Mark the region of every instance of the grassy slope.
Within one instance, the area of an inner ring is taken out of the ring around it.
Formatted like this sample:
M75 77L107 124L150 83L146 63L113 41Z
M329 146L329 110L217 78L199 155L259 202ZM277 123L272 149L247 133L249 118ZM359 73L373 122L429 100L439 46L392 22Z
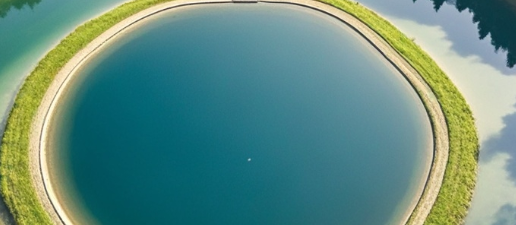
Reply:
M75 54L103 32L120 21L141 10L166 0L142 0L128 3L106 14L79 27L41 60L35 69L26 80L17 97L7 122L6 129L2 140L0 165L1 183L1 192L16 221L20 224L35 225L52 224L50 219L39 202L32 183L29 168L28 147L31 122L46 91L56 74Z
M436 202L427 219L425 224L460 224L466 215L475 185L479 144L476 129L470 108L458 90L444 73L428 55L408 38L388 22L369 10L355 3L343 0L322 0L325 2L347 11L365 23L379 34L405 58L421 75L431 87L437 97L445 115L448 124L450 143L450 153L443 183Z
M2 142L0 167L1 179L1 192L16 221L20 224L51 224L51 221L38 200L30 177L28 153L29 135L31 123L43 96L54 77L69 59L76 53L103 32L118 22L141 10L168 0L140 0L128 3L104 15L81 26L66 38L42 60L26 80L17 97L8 121ZM450 134L450 157L443 185L436 203L427 220L427 224L458 224L465 216L471 197L475 182L476 161L478 152L478 142L473 119L469 108L464 99L452 83L433 61L421 49L389 23L368 10L358 5L347 1L322 0L354 15L363 21L380 34L412 64L428 82L438 97L448 122Z

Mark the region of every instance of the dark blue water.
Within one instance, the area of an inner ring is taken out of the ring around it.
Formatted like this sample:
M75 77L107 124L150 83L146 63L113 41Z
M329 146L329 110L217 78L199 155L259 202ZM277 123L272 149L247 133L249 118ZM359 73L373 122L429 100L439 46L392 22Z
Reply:
M231 4L190 7L171 11L131 32L93 59L80 73L82 77L71 90L57 122L60 151L61 186L57 190L69 193L85 210L74 214L88 214L102 224L384 224L396 221L407 207L420 176L426 148L431 134L424 110L412 89L386 61L356 34L333 18L295 6L259 3L250 5Z

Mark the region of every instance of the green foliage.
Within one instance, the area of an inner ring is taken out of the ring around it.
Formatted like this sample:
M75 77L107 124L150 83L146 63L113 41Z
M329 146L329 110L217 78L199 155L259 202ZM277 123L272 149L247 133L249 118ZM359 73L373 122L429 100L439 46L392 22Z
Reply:
M435 204L427 218L425 224L461 224L467 212L475 185L478 154L479 147L477 134L471 110L463 97L458 90L444 73L430 57L418 46L388 22L371 11L353 2L346 0L321 0L324 2L346 11L365 23L374 30L408 61L414 67L430 86L437 97L447 121L449 134L450 146L449 158L443 182Z
M146 8L169 0L137 0L123 5L79 27L62 41L57 47L48 53L26 80L19 92L7 122L6 129L2 140L0 165L1 183L1 192L16 221L20 224L52 224L51 220L39 202L31 180L29 168L29 137L31 124L39 105L51 82L60 69L80 50L106 30L124 19ZM440 102L448 122L450 137L450 155L443 184L436 203L427 220L426 224L459 224L465 216L472 194L475 183L478 148L478 142L471 112L463 97L447 77L431 59L421 49L389 23L370 11L359 5L347 0L322 0L326 2L348 12L363 21L377 32L399 52L404 56L407 60L424 78L432 88Z
M51 220L39 202L31 179L29 167L29 137L31 124L41 101L56 74L73 56L95 38L112 26L124 19L144 9L165 1L166 0L140 0L127 3L98 18L83 24L67 37L54 49L45 56L26 80L19 92L7 122L5 132L2 140L0 165L1 183L1 191L6 203L18 224L39 225L52 224Z

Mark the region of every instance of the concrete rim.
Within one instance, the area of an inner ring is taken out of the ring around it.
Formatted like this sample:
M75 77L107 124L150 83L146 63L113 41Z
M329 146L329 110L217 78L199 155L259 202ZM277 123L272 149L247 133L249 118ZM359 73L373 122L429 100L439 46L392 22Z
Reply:
M61 98L75 73L87 60L103 47L108 45L130 27L152 16L171 9L190 5L243 2L258 2L254 0L176 0L171 2L163 3L143 10L125 19L112 27L91 42L74 56L59 72L46 92L31 126L29 153L31 174L39 199L55 224L73 224L71 219L61 205L53 188L49 176L49 169L47 163L47 142L49 130L49 124ZM386 58L405 78L418 94L424 105L432 125L434 145L431 163L427 179L418 191L419 195L415 196L409 208L403 217L402 224L406 224L411 217L411 224L423 224L431 209L436 199L440 189L448 160L449 144L448 129L444 115L437 99L428 85L420 75L388 43L369 27L351 15L339 9L321 2L310 0L263 0L259 2L289 4L297 5L322 12L339 20L348 25L366 40Z

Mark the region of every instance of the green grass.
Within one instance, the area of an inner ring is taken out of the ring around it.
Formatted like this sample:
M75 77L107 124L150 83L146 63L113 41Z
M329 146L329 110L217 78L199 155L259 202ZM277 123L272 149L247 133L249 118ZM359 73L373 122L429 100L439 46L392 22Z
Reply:
M34 188L32 184L29 168L29 155L28 150L29 136L32 120L45 93L56 74L75 54L95 38L112 26L133 14L149 7L165 1L166 0L141 0L124 4L112 11L79 27L71 34L61 41L59 45L48 53L39 63L35 69L28 77L19 92L7 122L5 132L2 140L0 165L1 183L1 191L6 203L18 224L39 225L52 224L51 220L39 202Z
M127 3L79 27L41 60L33 72L29 75L18 94L8 119L5 132L2 140L0 165L1 183L1 191L6 203L18 224L52 224L51 220L39 202L32 183L29 168L29 156L28 152L29 136L32 120L45 93L56 74L77 52L102 33L120 21L146 8L169 0L140 0ZM461 94L433 60L416 45L389 23L372 12L354 3L344 0L322 0L350 13L370 26L398 51L424 77L435 93L442 107L448 123L450 138L450 155L443 184L436 203L427 220L426 224L459 224L465 216L469 205L475 183L478 151L478 141L471 111Z
M471 110L462 95L445 74L425 52L391 24L371 11L353 2L345 0L321 0L324 2L346 11L362 21L379 34L415 68L430 86L437 97L447 121L449 134L450 146L449 158L442 186L435 204L424 224L461 224L467 212L475 185L478 154L479 147L477 134Z

